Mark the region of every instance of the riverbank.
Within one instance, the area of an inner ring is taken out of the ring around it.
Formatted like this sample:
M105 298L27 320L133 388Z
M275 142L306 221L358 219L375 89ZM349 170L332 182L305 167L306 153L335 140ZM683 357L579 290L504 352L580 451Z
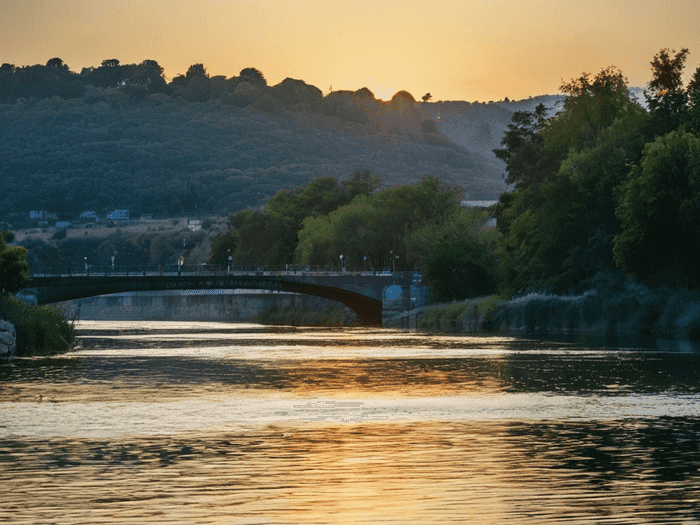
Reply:
M510 299L492 296L436 305L409 311L388 321L385 326L404 328L416 328L423 331L440 332L494 331L529 337L555 337L570 340L595 339L614 346L629 341L680 341L700 342L700 293L681 289L658 288L653 290L630 279L623 281L603 283L596 289L577 295L559 296L541 293L533 293Z
M74 322L66 318L64 311L54 306L33 306L22 302L10 296L0 297L0 318L14 325L16 336L16 357L25 357L39 355L45 356L64 353L71 349L75 340L75 333Z
M267 325L308 326L341 327L357 326L357 314L348 308L344 307L329 306L319 311L310 311L307 307L283 306L275 306L257 315L255 321Z

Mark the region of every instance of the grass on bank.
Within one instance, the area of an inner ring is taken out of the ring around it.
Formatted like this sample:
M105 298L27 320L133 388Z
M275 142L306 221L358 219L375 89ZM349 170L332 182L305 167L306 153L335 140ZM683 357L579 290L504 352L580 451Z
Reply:
M445 332L456 332L461 331L465 328L474 329L482 329L489 328L494 315L503 298L496 295L492 295L446 304L436 305L428 309L419 320L418 326L419 330Z
M330 306L314 313L310 313L307 308L290 306L286 307L281 307L275 306L258 314L255 319L258 323L269 325L310 326L319 326L334 327L353 326L357 326L357 316L353 313L345 310L339 307Z
M11 296L7 295L0 298L0 318L12 323L15 327L16 335L16 356L21 357L40 355L44 356L58 354L66 352L71 348L75 340L75 330L74 323L66 319L64 312L56 306L34 306L26 304Z

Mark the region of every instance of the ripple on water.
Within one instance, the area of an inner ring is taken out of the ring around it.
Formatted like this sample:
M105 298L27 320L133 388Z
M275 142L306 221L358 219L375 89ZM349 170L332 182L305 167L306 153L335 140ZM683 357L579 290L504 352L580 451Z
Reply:
M624 422L393 422L340 425L330 423L255 425L233 432L192 431L168 436L134 436L108 440L67 438L0 441L3 481L10 490L0 491L0 519L20 523L40 522L81 523L197 523L226 522L239 517L279 523L539 523L566 521L578 523L688 523L697 518L698 474L697 436L700 426L694 419L672 420L647 419ZM32 505L17 505L19 497Z

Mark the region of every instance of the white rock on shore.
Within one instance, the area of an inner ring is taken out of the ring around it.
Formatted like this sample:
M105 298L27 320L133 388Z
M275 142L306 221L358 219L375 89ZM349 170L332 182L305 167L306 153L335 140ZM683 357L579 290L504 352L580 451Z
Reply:
M13 358L16 353L16 334L14 325L4 320L0 320L0 358Z

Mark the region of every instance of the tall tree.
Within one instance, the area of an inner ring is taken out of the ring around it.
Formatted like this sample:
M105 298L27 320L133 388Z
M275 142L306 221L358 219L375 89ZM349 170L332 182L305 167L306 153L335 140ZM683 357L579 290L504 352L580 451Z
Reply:
M17 247L7 246L6 241L12 238L11 232L3 230L0 234L0 296L16 292L29 284L29 267L27 261L27 250L22 247Z
M688 92L683 89L682 74L685 62L689 53L688 49L683 48L678 52L664 48L657 53L651 63L652 77L645 92L653 117L649 134L651 138L665 134L679 126L687 117L686 111L688 100Z

